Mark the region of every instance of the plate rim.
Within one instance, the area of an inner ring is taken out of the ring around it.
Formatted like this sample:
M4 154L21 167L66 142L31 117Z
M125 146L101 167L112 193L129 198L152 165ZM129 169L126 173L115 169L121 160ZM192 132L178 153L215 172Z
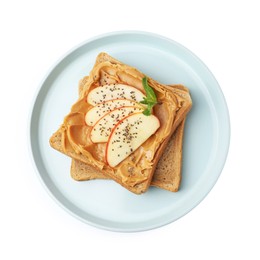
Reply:
M40 81L34 93L28 115L27 130L28 149L33 167L40 182L51 198L62 208L71 215L82 222L87 224L107 231L124 232L134 232L147 231L167 225L175 221L189 213L193 209L199 205L213 188L221 174L226 162L228 155L230 144L231 127L230 124L230 116L228 106L222 90L218 82L210 70L204 62L190 50L181 44L169 38L156 33L136 30L125 30L123 31L116 31L100 34L81 42L68 50L50 66ZM111 227L93 222L83 218L71 210L62 203L49 188L43 179L36 163L33 148L33 142L31 134L32 130L32 120L37 99L45 82L56 67L68 56L78 49L97 40L101 40L105 38L126 35L130 35L128 34L139 35L160 39L176 46L190 55L203 67L214 81L218 91L221 96L222 103L222 108L226 117L225 120L225 129L226 135L225 149L222 154L222 162L219 166L218 174L215 177L211 182L211 184L208 188L194 205L174 219L165 222L137 228L125 228Z

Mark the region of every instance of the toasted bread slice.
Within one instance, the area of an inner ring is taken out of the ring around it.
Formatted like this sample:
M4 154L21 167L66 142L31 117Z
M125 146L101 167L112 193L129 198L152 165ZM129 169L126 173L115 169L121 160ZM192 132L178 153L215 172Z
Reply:
M161 84L150 78L148 79L149 84L154 90L157 96L158 100L161 104L154 107L154 114L159 118L161 125L157 132L144 143L130 156L117 166L112 168L107 165L104 160L104 145L91 143L88 136L89 131L89 127L85 125L84 116L86 112L90 109L86 101L86 97L90 90L101 85L118 83L130 85L144 92L141 81L145 75L135 69L116 60L105 53L102 53L97 57L95 65L83 87L80 98L72 107L71 112L66 116L62 125L53 135L50 139L50 143L53 148L102 172L129 190L137 194L140 194L146 191L150 185L157 164L168 142L170 137L180 122L184 119L190 108L183 106L183 99L180 99L178 95L174 94L166 85Z
M174 192L178 191L181 181L182 157L182 147L185 122L185 118L179 125L175 131L172 135L158 163L152 180L151 185ZM97 179L111 179L101 171L97 171L95 168L91 167L80 161L72 159L71 168L71 177L78 181L83 181ZM184 106L191 107L191 101L188 89L180 85L171 85L172 91L176 93L179 97L184 99ZM85 77L79 84L79 96L81 92L84 84L89 77Z

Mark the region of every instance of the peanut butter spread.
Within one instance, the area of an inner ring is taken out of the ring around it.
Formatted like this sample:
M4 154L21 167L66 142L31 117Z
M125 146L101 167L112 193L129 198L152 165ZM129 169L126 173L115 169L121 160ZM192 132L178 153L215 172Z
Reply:
M87 103L87 95L89 91L96 87L108 84L115 84L117 83L129 85L140 90L145 94L142 84L142 79L144 75L132 68L126 65L116 64L107 61L101 63L94 67L90 74L88 79L84 85L79 100L72 106L71 111L65 118L63 123L60 129L62 133L62 149L66 152L74 152L83 155L84 162L93 166L101 170L105 173L111 174L120 181L132 187L147 180L150 174L154 163L158 156L158 149L163 141L171 135L176 112L178 108L177 100L174 94L162 86L149 79L149 84L154 90L160 104L156 105L153 110L154 115L157 116L160 122L160 127L155 133L135 151L119 164L113 168L108 165L105 160L106 143L92 143L90 136L91 127L86 124L84 119L86 114L93 106Z

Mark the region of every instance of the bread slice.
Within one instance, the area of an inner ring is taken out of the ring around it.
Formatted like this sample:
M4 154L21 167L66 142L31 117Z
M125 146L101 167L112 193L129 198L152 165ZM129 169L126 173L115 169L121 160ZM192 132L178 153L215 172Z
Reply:
M185 122L185 118L179 125L175 131L172 135L158 163L152 180L151 185L167 190L174 192L178 191L181 181L182 157L182 147ZM78 181L83 181L97 179L111 179L101 171L98 171L94 168L78 160L72 159L71 168L71 177ZM183 98L183 105L190 109L191 101L188 89L181 85L171 85L172 91L178 95L180 99ZM84 84L88 78L87 76L80 81L79 86L79 96L81 92Z
M150 185L157 164L168 142L170 137L180 122L184 119L190 108L183 105L183 99L172 92L168 86L161 84L150 78L148 80L149 84L154 90L161 105L154 106L154 113L160 119L161 126L153 136L152 136L130 156L117 166L113 168L108 166L104 160L104 147L101 143L93 145L88 138L89 127L85 125L84 116L87 111L90 107L86 102L86 96L90 90L100 85L106 84L121 83L130 85L144 91L141 82L142 78L146 76L134 68L124 64L116 60L105 53L100 53L97 58L95 65L83 87L79 100L72 106L71 111L65 118L63 123L50 139L50 145L55 149L69 156L86 164L90 167L104 173L129 190L137 194L140 194L146 191Z

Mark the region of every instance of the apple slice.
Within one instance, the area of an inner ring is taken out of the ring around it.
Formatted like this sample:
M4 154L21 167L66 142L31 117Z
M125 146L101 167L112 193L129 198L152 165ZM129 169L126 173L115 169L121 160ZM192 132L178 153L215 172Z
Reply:
M140 104L132 100L124 99L112 99L114 100L109 100L102 103L98 104L92 108L87 112L85 117L85 121L87 125L91 126L95 125L98 120L106 114L110 112L115 109L120 108L118 107L132 106L145 109L145 105Z
M107 142L112 130L118 122L122 120L124 118L134 113L141 112L143 111L143 108L140 108L132 106L124 106L126 107L121 107L114 110L106 114L98 120L94 126L93 127L90 134L91 141L94 143L98 143Z
M108 85L105 85L97 87L90 91L87 97L87 102L92 105L94 106L97 104L102 103L108 100L117 99L127 99L132 100L138 102L142 101L145 97L145 96L141 91L134 87L128 85L120 84L112 84Z
M106 151L106 160L109 166L114 167L116 166L126 158L145 142L151 135L153 135L160 126L159 119L153 115L147 116L142 113L134 113L123 119L116 125L112 131L107 144Z

